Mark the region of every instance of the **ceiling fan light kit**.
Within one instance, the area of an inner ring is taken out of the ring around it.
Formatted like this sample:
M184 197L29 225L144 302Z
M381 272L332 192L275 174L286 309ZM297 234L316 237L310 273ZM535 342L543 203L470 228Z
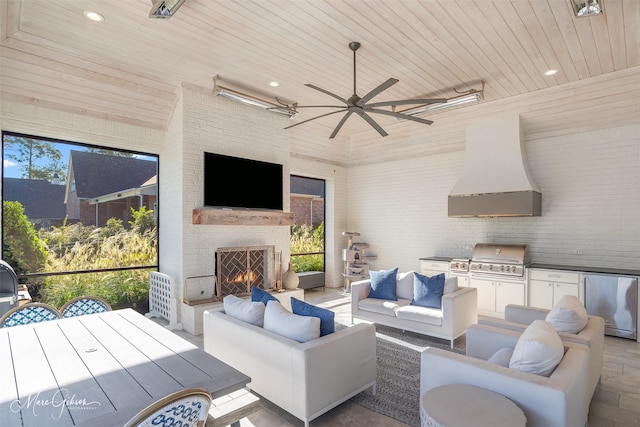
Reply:
M433 123L432 121L401 113L395 111L395 107L401 105L410 105L415 104L419 105L445 103L447 100L443 98L433 99L413 99L377 102L368 102L373 98L399 81L398 79L390 78L372 90L362 97L357 95L356 78L356 52L362 45L358 42L352 42L347 46L353 51L353 94L347 99L339 96L327 90L311 84L304 84L306 86L330 96L340 101L343 105L320 105L298 106L295 108L335 108L339 109L300 122L289 126L284 129L288 129L320 118L339 113L345 113L344 115L333 131L329 138L333 140L347 120L352 114L356 114L362 118L382 136L384 137L388 135L384 129L372 118L370 114L377 114L384 115L396 118L409 120L429 125ZM391 110L382 109L378 107L392 107Z
M154 0L153 5L149 14L149 18L158 18L167 19L172 17L175 13L182 5L186 0Z
M213 91L216 96L220 96L230 100L242 103L248 105L264 109L273 113L285 116L289 118L294 117L297 113L294 108L291 108L285 105L280 105L260 98L253 95L247 94L231 88L219 85L217 82L218 76L214 76L214 87Z

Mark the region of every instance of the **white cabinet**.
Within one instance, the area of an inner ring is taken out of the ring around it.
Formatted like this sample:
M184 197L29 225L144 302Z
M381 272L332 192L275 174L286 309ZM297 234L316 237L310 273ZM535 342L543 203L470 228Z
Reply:
M445 274L445 277L449 277L449 273L450 265L449 261L440 261L436 260L420 259L420 273L429 277L443 273Z
M470 281L468 274L462 275L461 275L453 273L452 272L451 277L457 277L458 279L458 286L461 287L469 287L470 285L469 281Z
M551 309L559 300L563 295L573 295L580 298L580 273L560 270L531 269L529 273L529 305L533 307Z
M526 293L525 288L525 282L512 282L471 278L469 286L477 288L478 304L478 314L494 317L504 317L504 307L508 304L515 304L524 305Z

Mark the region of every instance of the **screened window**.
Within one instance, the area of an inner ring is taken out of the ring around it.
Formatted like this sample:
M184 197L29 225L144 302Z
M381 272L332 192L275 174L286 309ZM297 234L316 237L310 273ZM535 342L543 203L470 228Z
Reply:
M296 272L319 271L325 271L325 180L293 175L290 178L290 206L294 216L294 223L291 234L291 261Z
M58 306L64 302L64 295L90 293L105 297L116 306L119 299L132 299L131 295L138 294L143 298L148 286L148 268L157 269L158 213L158 157L152 154L120 150L34 136L6 132L2 134L3 144L2 195L2 258L14 268L21 281L34 286L31 290L32 296Z

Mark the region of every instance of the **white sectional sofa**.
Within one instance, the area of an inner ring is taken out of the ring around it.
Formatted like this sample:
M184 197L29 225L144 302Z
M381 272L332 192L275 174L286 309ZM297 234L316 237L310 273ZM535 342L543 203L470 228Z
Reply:
M265 329L228 316L222 309L204 311L204 350L249 376L251 380L248 387L266 399L303 421L307 427L310 421L369 387L375 388L377 373L375 329L373 325L363 324L337 330L333 333L302 343L287 338Z
M586 425L591 397L589 389L589 348L582 344L562 341L565 353L549 377L495 364L488 360L502 348L515 348L521 333L516 331L484 325L475 325L468 328L466 338L467 356L431 347L424 350L421 355L420 392L421 397L432 388L449 384L470 384L499 393L511 400L524 411L527 421L527 427L582 427Z
M413 272L398 274L396 293L397 301L369 298L371 287L370 279L355 282L351 284L351 310L352 320L359 319L438 338L449 340L453 349L455 339L463 335L469 325L477 323L477 292L476 288L457 287L457 277L447 278L445 282L445 293L442 297L442 304L440 309L411 305L413 294ZM454 292L446 293L446 289L452 289Z

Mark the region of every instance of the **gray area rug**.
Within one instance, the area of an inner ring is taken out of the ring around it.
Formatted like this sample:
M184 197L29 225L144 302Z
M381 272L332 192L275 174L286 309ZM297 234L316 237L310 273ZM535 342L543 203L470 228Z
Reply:
M451 349L448 341L434 338L380 325L376 325L377 371L377 386L376 395L373 395L371 389L364 390L350 400L369 409L411 426L420 426L419 399L420 377L420 353L427 347L434 347L463 354L465 353L463 349L457 348Z

